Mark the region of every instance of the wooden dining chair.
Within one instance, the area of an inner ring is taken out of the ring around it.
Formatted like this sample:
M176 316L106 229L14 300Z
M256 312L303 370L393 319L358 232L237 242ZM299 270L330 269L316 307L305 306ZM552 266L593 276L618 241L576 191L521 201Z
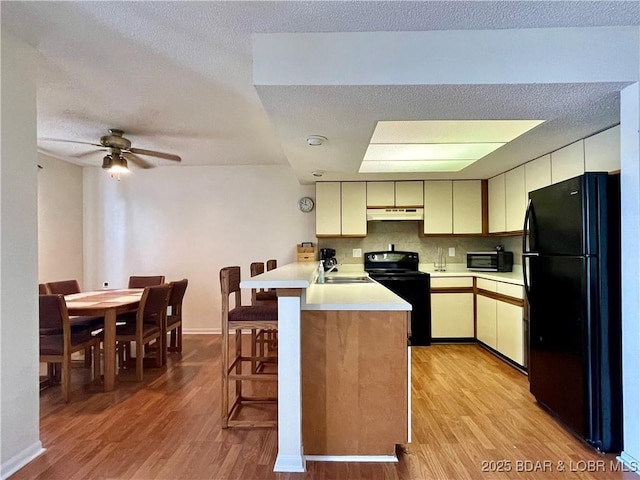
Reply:
M144 353L144 346L154 341L158 343L155 349L155 363L157 367L161 367L163 363L163 344L162 333L166 317L171 287L168 283L155 286L149 286L144 289L136 315L135 323L124 323L116 325L116 340L119 350L135 341L136 353L136 381L143 381Z
M48 292L46 286L44 283L39 283L38 288L38 292L40 295L49 293Z
M171 288L171 293L169 299L170 314L167 314L166 323L166 332L171 334L167 346L167 351L178 352L182 352L182 308L183 300L188 284L188 279L181 279L183 280L170 282ZM164 339L167 340L165 335Z
M51 294L69 295L74 294L82 292L81 291L78 281L74 279L72 280L68 280L52 282L47 282L45 285L46 293ZM70 317L71 330L88 328L94 331L101 330L104 326L104 317L96 316L74 316ZM91 366L91 350L89 347L85 352L85 366Z
M243 306L240 286L241 270L239 266L230 266L220 269L220 280L222 299L222 317L221 321L222 333L222 413L221 418L222 428L235 427L260 427L273 426L277 425L277 420L241 420L237 418L242 407L247 404L266 403L277 403L277 397L259 396L254 395L250 396L243 395L243 383L264 381L271 382L277 382L277 373L257 373L245 367L244 363L265 361L270 360L265 357L258 357L252 354L247 355L243 349L243 330L276 329L278 323L277 319L278 315L277 305L259 305ZM230 331L234 332L234 347L230 348ZM235 385L232 392L230 388L231 384ZM272 358L273 362L277 362L277 358Z
M68 403L70 399L71 354L87 349L93 349L93 375L94 379L100 378L100 337L92 335L90 328L72 328L65 301L63 295L44 294L39 296L40 352L40 362L50 364L61 364L61 382L64 401ZM54 369L48 368L50 380Z
M71 294L80 293L81 291L79 284L77 280L63 280L65 281L47 282L46 285L47 293L52 294L56 294L67 295Z
M266 263L266 270L269 271L274 269L277 268L277 260L275 259L268 259Z
M128 288L144 288L148 286L154 286L161 285L165 283L165 276L161 275L155 276L130 276L128 283Z
M165 283L165 276L161 275L155 276L130 276L128 282L128 288L144 288L148 286L154 286L161 285ZM118 315L117 320L118 322L135 323L136 319L136 315L135 312L126 312Z

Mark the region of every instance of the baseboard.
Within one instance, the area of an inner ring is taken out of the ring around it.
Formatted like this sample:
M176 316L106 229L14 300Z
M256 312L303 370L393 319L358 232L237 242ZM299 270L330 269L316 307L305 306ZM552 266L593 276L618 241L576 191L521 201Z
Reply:
M305 457L301 455L288 455L278 454L275 463L274 468L274 472L306 472L306 464Z
M305 455L305 459L309 461L336 462L358 462L397 463L398 459L396 455Z
M183 326L183 332L182 330L183 335L194 334L221 334L221 328L184 328Z
M37 457L46 451L42 446L42 442L38 441L37 442L15 455L0 466L0 479L5 480Z
M623 464L624 468L620 471L630 472L634 472L640 476L640 461L627 453L623 451L617 459L619 461Z

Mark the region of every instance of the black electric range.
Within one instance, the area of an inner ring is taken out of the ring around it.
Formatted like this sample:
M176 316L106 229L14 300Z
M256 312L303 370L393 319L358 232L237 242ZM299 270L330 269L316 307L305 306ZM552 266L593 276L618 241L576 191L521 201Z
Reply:
M377 251L365 253L364 264L365 271L375 280L385 286L412 305L412 310L410 315L409 336L409 341L412 346L425 346L430 345L431 341L430 274L418 271L419 255L415 252L391 251Z

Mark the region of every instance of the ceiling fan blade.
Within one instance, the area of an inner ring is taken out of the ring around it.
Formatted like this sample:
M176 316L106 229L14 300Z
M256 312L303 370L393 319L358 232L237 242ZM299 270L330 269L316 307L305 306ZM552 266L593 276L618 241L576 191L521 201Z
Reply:
M71 156L75 158L82 158L100 153L102 151L107 151L106 149L102 149L100 150L94 150L81 153L72 155Z
M152 156L165 159L174 161L181 162L181 157L171 154L160 152L142 149L136 148L130 148L129 151L135 154L139 154Z
M103 147L103 145L98 144L89 142L70 140L61 139L49 138L42 137L38 140L47 141L57 142L72 143L90 145L98 147Z
M153 168L154 166L136 155L132 153L128 152L122 152L121 154L126 160L131 162L144 169Z

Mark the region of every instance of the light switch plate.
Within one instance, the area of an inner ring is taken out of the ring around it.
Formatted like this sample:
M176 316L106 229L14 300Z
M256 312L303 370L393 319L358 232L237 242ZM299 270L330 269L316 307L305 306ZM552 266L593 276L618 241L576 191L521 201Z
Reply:
M455 255L455 247L450 247L449 250L449 255L450 257L454 257Z
M360 248L356 249L353 249L352 254L352 255L354 258L358 258L362 257L362 249L358 249Z

